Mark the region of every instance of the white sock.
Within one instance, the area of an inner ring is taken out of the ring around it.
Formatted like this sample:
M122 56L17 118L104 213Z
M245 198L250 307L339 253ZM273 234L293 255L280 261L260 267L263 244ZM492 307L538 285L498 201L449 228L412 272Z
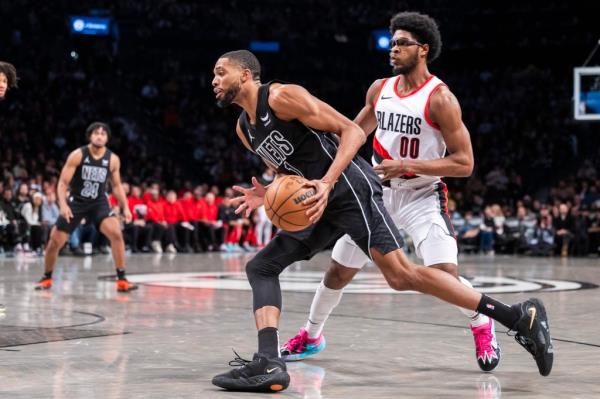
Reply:
M458 308L461 312L469 318L470 324L474 327L478 327L485 324L489 322L488 316L481 314L476 311L471 310L460 307ZM460 282L464 285L469 286L467 287L473 288L471 283L466 279L459 275Z
M325 286L323 281L322 281L317 289L311 305L309 317L305 327L308 333L308 338L317 338L321 333L327 319L333 310L339 303L343 293L343 289L337 290L331 289Z

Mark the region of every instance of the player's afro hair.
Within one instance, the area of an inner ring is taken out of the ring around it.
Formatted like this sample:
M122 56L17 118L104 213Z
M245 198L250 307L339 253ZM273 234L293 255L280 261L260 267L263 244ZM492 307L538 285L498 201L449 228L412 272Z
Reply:
M11 63L0 61L0 73L2 73L6 76L9 89L17 87L17 83L18 79L16 69Z
M427 15L416 12L401 12L392 17L390 23L390 31L392 35L398 30L404 30L410 32L420 43L429 45L429 51L426 62L431 63L440 55L442 46L441 36L437 22L434 19Z

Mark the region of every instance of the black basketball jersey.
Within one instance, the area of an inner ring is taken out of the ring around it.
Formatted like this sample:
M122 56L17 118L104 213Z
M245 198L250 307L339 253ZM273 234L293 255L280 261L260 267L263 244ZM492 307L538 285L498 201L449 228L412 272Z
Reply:
M284 83L277 81L273 81L259 86L256 114L256 125L252 125L246 112L242 112L239 119L241 129L254 152L279 173L296 175L304 177L310 180L323 178L336 154L336 147L330 133L316 131L306 126L297 120L285 121L277 118L268 105L269 88L272 83Z
M76 170L70 185L70 195L78 200L91 201L99 199L106 198L106 186L107 180L110 174L110 161L112 153L108 148L100 159L96 159L90 154L88 146L84 146L79 149L82 151L82 159L80 164Z

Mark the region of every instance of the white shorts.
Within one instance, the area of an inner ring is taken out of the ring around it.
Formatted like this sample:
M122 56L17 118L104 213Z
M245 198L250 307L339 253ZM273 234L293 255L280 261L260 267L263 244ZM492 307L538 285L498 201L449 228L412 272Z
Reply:
M405 231L411 238L414 244L416 255L423 260L424 265L428 266L445 263L457 264L457 243L454 235L454 231L447 213L447 191L445 183L441 181L416 188L404 187L384 187L383 196L385 206L398 228ZM344 266L354 268L361 268L370 261L369 257L354 243L348 235L344 235L335 244L332 255L334 260Z

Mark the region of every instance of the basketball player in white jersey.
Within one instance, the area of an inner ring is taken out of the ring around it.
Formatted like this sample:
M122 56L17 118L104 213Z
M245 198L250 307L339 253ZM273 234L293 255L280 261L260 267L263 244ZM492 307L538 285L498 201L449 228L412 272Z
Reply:
M466 285L471 286L470 282L458 275L457 258L457 244L447 211L447 189L440 176L457 177L469 177L473 168L473 154L468 130L462 121L460 105L448 87L428 70L427 64L437 58L441 49L441 38L436 22L428 16L412 12L402 12L392 18L390 29L392 34L390 60L395 77L376 80L368 90L365 105L354 121L368 134L375 131L372 162L376 171L388 185L384 190L384 203L397 226L411 236L417 256L421 257L425 266L437 268L450 273ZM326 347L322 331L326 320L341 298L343 289L369 259L346 234L336 242L332 255L332 264L316 292L306 326L282 347L281 354L286 361L300 360L319 352ZM459 308L469 319L476 346L476 356L479 367L484 371L491 371L499 364L500 350L496 340L493 319L474 311Z

